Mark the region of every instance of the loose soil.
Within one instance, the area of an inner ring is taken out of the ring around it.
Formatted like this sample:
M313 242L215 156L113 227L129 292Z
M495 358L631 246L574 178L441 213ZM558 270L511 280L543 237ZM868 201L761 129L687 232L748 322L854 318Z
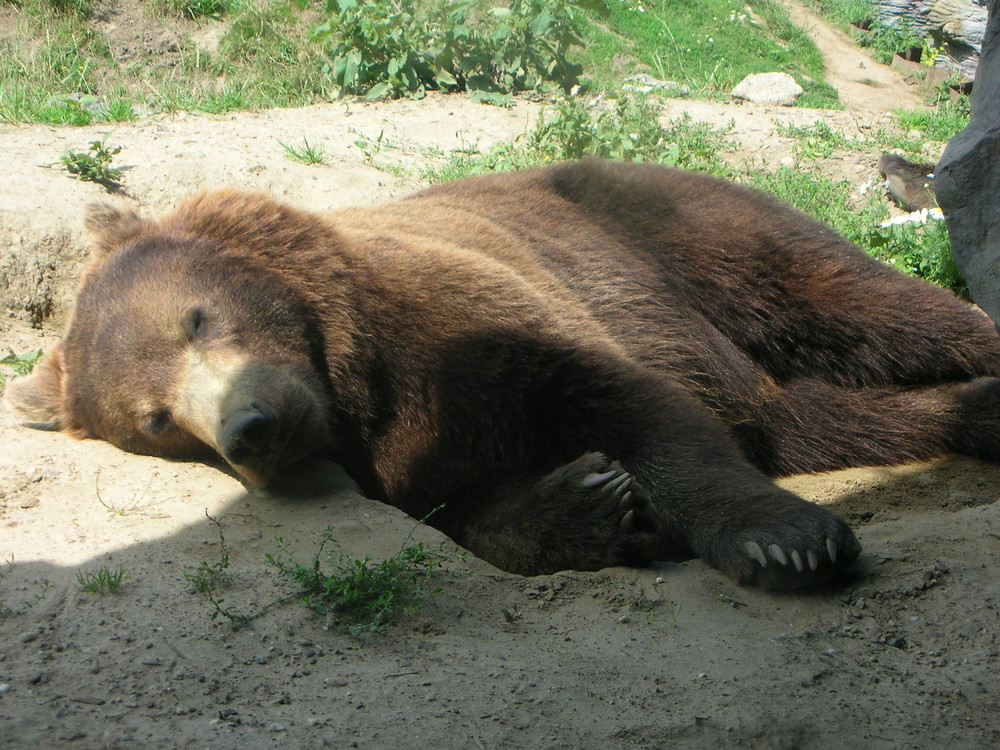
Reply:
M293 483L269 492L249 491L222 467L129 456L105 444L20 428L6 411L0 421L0 592L0 746L7 748L480 748L933 748L981 748L1000 744L998 611L1000 583L991 568L1000 549L1000 467L960 457L893 469L867 469L788 479L784 485L843 514L858 528L865 551L853 578L834 590L808 595L779 595L737 587L699 562L524 578L503 573L472 557L453 560L424 607L382 634L354 636L336 629L334 620L290 602L270 608L248 628L233 629L184 575L220 561L223 541L230 557L224 607L254 613L290 589L264 562L281 536L305 563L317 547L316 533L329 526L343 551L379 559L396 553L407 537L447 546L448 540L388 507L363 498L336 465L317 459ZM17 351L54 344L65 321L86 248L80 221L85 204L100 199L162 212L195 190L226 185L265 190L310 210L379 202L407 194L422 185L419 170L444 158L439 153L509 138L533 125L538 105L524 102L509 110L474 105L462 97L430 97L422 102L337 103L296 110L212 117L184 113L111 128L0 127L0 168L8 181L0 198L0 282L6 314L0 322L0 343ZM775 134L775 122L809 124L819 119L849 134L894 124L881 105L896 98L905 106L913 93L900 81L877 90L878 107L854 104L845 112L827 112L673 100L663 114L734 124L740 148L727 157L771 167L790 155L790 143ZM55 164L67 148L81 149L109 131L126 169L123 194L109 196L98 186L69 179ZM120 565L130 576L116 595L82 593L77 574ZM287 160L278 141L299 143L303 137L327 150L327 164L309 167ZM828 170L859 185L878 179L874 161L833 159Z

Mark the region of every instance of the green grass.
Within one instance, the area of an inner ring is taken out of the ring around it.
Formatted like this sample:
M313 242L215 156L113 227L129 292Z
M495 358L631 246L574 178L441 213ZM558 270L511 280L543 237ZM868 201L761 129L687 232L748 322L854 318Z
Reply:
M966 127L970 119L971 111L968 97L964 96L953 98L947 93L938 93L936 106L928 110L910 110L896 112L901 128L920 131L924 138L937 142L945 143Z
M199 49L187 41L175 56L177 65L165 65L159 55L123 63L115 59L106 37L84 15L64 13L38 2L20 4L17 33L0 41L0 121L80 125L131 120L138 114L191 110L221 113L238 110L299 106L329 99L334 88L321 48L308 42L309 27L300 20L292 2L230 2L220 2L209 15L224 14L230 23L214 55ZM167 16L150 21L164 25L176 24L171 16L198 14L193 3L178 3L160 8ZM197 3L207 10L211 4Z
M655 77L686 85L699 95L724 96L745 76L754 73L782 71L793 75L806 91L797 103L802 106L839 108L836 92L823 82L823 62L819 51L803 32L792 24L784 7L771 0L751 0L746 3L729 0L610 0L611 15L606 21L592 20L587 32L590 42L580 57L587 79L597 89L616 89L625 75L636 72L637 65Z
M211 53L186 40L179 50L141 59L117 59L106 36L93 24L86 1L25 0L14 4L18 31L0 40L0 121L80 125L131 120L138 115L186 110L222 113L237 110L298 106L336 98L350 76L352 49L339 44L337 34L313 35L324 15L303 11L303 0L258 3L247 0L163 0L147 5L148 23L168 26L191 22L226 24L217 52ZM583 48L568 43L574 27L541 0L518 0L522 9L508 32L501 26L478 32L488 49L478 68L452 74L439 68L434 86L450 89L465 83L485 99L504 102L508 88L537 88L553 63L552 76L568 86L579 64L591 89L618 90L627 76L640 71L688 85L696 95L722 97L748 73L780 70L791 72L805 89L800 105L838 107L835 91L822 83L822 63L818 52L775 0L750 0L751 13L735 0L649 0L640 14L636 0L607 0L608 15L572 8L571 18L590 36ZM384 60L386 71L394 71L401 91L417 61ZM414 31L405 19L378 31L389 40ZM461 41L449 41L461 60L473 60ZM413 7L443 5L447 0L418 0ZM547 29L552 39L538 36L532 29ZM522 36L532 53L519 52ZM582 6L598 5L598 0L576 1Z

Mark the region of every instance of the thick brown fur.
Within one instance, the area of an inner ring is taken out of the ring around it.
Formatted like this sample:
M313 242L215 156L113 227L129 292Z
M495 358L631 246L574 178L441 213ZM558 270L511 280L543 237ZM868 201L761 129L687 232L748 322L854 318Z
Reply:
M444 503L431 522L498 566L525 573L701 556L739 581L777 587L806 585L828 577L857 557L860 546L842 519L775 486L769 476L922 459L956 450L997 460L1000 448L1000 342L990 320L942 290L892 271L812 219L757 193L710 177L670 169L592 161L443 184L393 204L318 217L259 196L224 191L198 196L158 223L103 207L89 221L102 249L85 275L73 323L51 366L11 391L10 400L23 415L137 451L182 457L214 449L252 481L265 482L276 470L318 451L340 459L368 492L419 518Z

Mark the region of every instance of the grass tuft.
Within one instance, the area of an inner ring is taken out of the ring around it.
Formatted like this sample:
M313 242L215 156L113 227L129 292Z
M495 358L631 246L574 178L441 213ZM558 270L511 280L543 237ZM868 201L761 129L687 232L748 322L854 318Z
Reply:
M278 143L281 145L289 159L308 165L321 164L326 161L325 151L322 145L318 145L310 144L306 138L303 138L301 146L292 145L279 140Z
M105 595L118 593L122 583L130 577L121 564L113 570L104 565L93 571L77 571L77 580L82 591L89 593L93 593Z

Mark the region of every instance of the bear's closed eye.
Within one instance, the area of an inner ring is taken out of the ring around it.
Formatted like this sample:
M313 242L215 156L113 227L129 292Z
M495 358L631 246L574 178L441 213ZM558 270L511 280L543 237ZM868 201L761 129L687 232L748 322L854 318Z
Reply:
M194 307L186 313L183 323L183 329L186 337L189 342L193 342L203 337L206 331L207 325L207 317L203 309L199 307Z
M152 412L146 415L143 421L143 427L144 431L153 436L161 435L174 428L175 424L170 410L164 408Z

